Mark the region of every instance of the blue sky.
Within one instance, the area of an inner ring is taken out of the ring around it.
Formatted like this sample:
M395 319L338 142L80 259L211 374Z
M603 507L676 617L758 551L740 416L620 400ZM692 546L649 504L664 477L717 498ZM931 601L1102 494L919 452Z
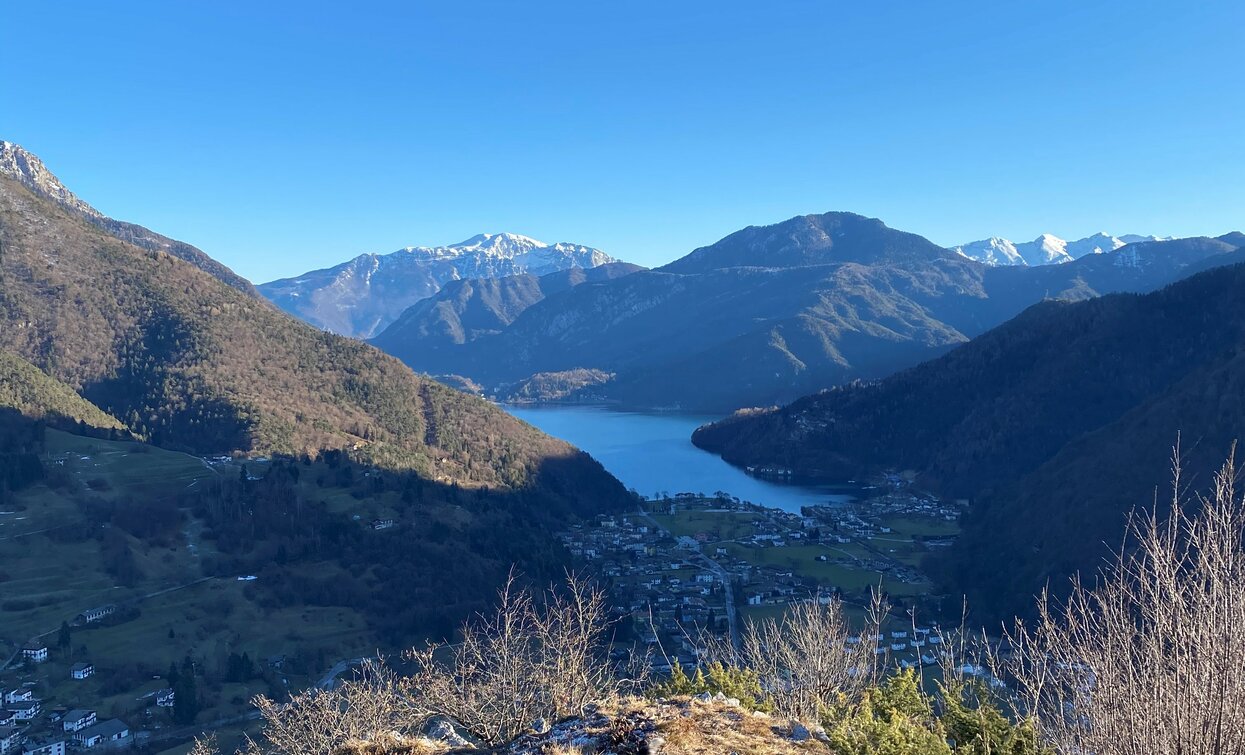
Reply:
M14 140L42 156L67 185L103 211L190 242L257 282L330 265L360 253L462 240L480 231L505 231L593 245L640 264L661 264L746 225L828 210L854 210L947 244L999 234L1023 241L1046 231L1072 238L1093 233L1218 234L1245 224L1245 57L1239 49L1245 2L1074 2L615 2L280 3L206 2L84 2L11 2L0 25L0 139Z

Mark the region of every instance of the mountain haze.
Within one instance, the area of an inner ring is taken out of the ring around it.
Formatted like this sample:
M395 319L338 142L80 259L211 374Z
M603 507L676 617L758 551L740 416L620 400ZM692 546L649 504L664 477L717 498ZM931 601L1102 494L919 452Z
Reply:
M572 268L591 268L616 261L599 250L568 243L547 244L515 233L481 234L456 244L437 247L409 247L386 255L364 254L337 266L263 284L258 289L280 308L320 328L345 335L367 338L378 334L412 304L433 295L451 280L497 278L520 274L539 276Z

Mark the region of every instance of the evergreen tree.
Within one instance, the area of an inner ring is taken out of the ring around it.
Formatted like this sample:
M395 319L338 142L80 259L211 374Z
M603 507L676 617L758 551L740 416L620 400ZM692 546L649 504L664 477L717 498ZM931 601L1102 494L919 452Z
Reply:
M200 707L193 661L187 656L183 662L180 675L178 674L177 685L173 687L175 694L173 712L173 719L175 723L182 725L192 725L199 712Z

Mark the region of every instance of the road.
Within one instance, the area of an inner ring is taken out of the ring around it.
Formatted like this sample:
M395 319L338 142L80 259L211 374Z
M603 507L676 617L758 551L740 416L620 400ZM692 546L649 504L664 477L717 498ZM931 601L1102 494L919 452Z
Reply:
M354 658L337 662L317 683L316 687L322 690L328 690L332 688L337 677L353 666L363 663L367 659L363 658Z
M726 610L728 625L732 646L738 649L740 645L738 610L735 602L733 585L731 575L719 564L698 549L693 555L718 576L724 586ZM674 536L645 511L639 510L636 515L650 523L656 530L672 537Z

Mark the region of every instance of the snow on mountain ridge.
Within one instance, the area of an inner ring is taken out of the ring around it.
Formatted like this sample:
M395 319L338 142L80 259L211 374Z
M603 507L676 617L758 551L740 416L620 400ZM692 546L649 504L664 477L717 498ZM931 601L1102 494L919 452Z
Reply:
M497 278L525 273L538 276L575 267L590 268L617 261L613 257L595 248L564 242L549 244L523 235L511 233L483 233L449 246L410 246L387 254L364 254L330 268L311 271L298 276L262 284L259 290L279 307L319 327L347 335L370 338L395 319L408 306L435 293L449 281L474 278Z
M1099 254L1111 252L1135 242L1162 240L1167 237L1127 234L1116 237L1101 231L1085 238L1070 242L1047 232L1030 242L1016 243L1004 238L996 237L952 247L951 250L965 257L990 265L1034 266L1067 263L1090 254Z

